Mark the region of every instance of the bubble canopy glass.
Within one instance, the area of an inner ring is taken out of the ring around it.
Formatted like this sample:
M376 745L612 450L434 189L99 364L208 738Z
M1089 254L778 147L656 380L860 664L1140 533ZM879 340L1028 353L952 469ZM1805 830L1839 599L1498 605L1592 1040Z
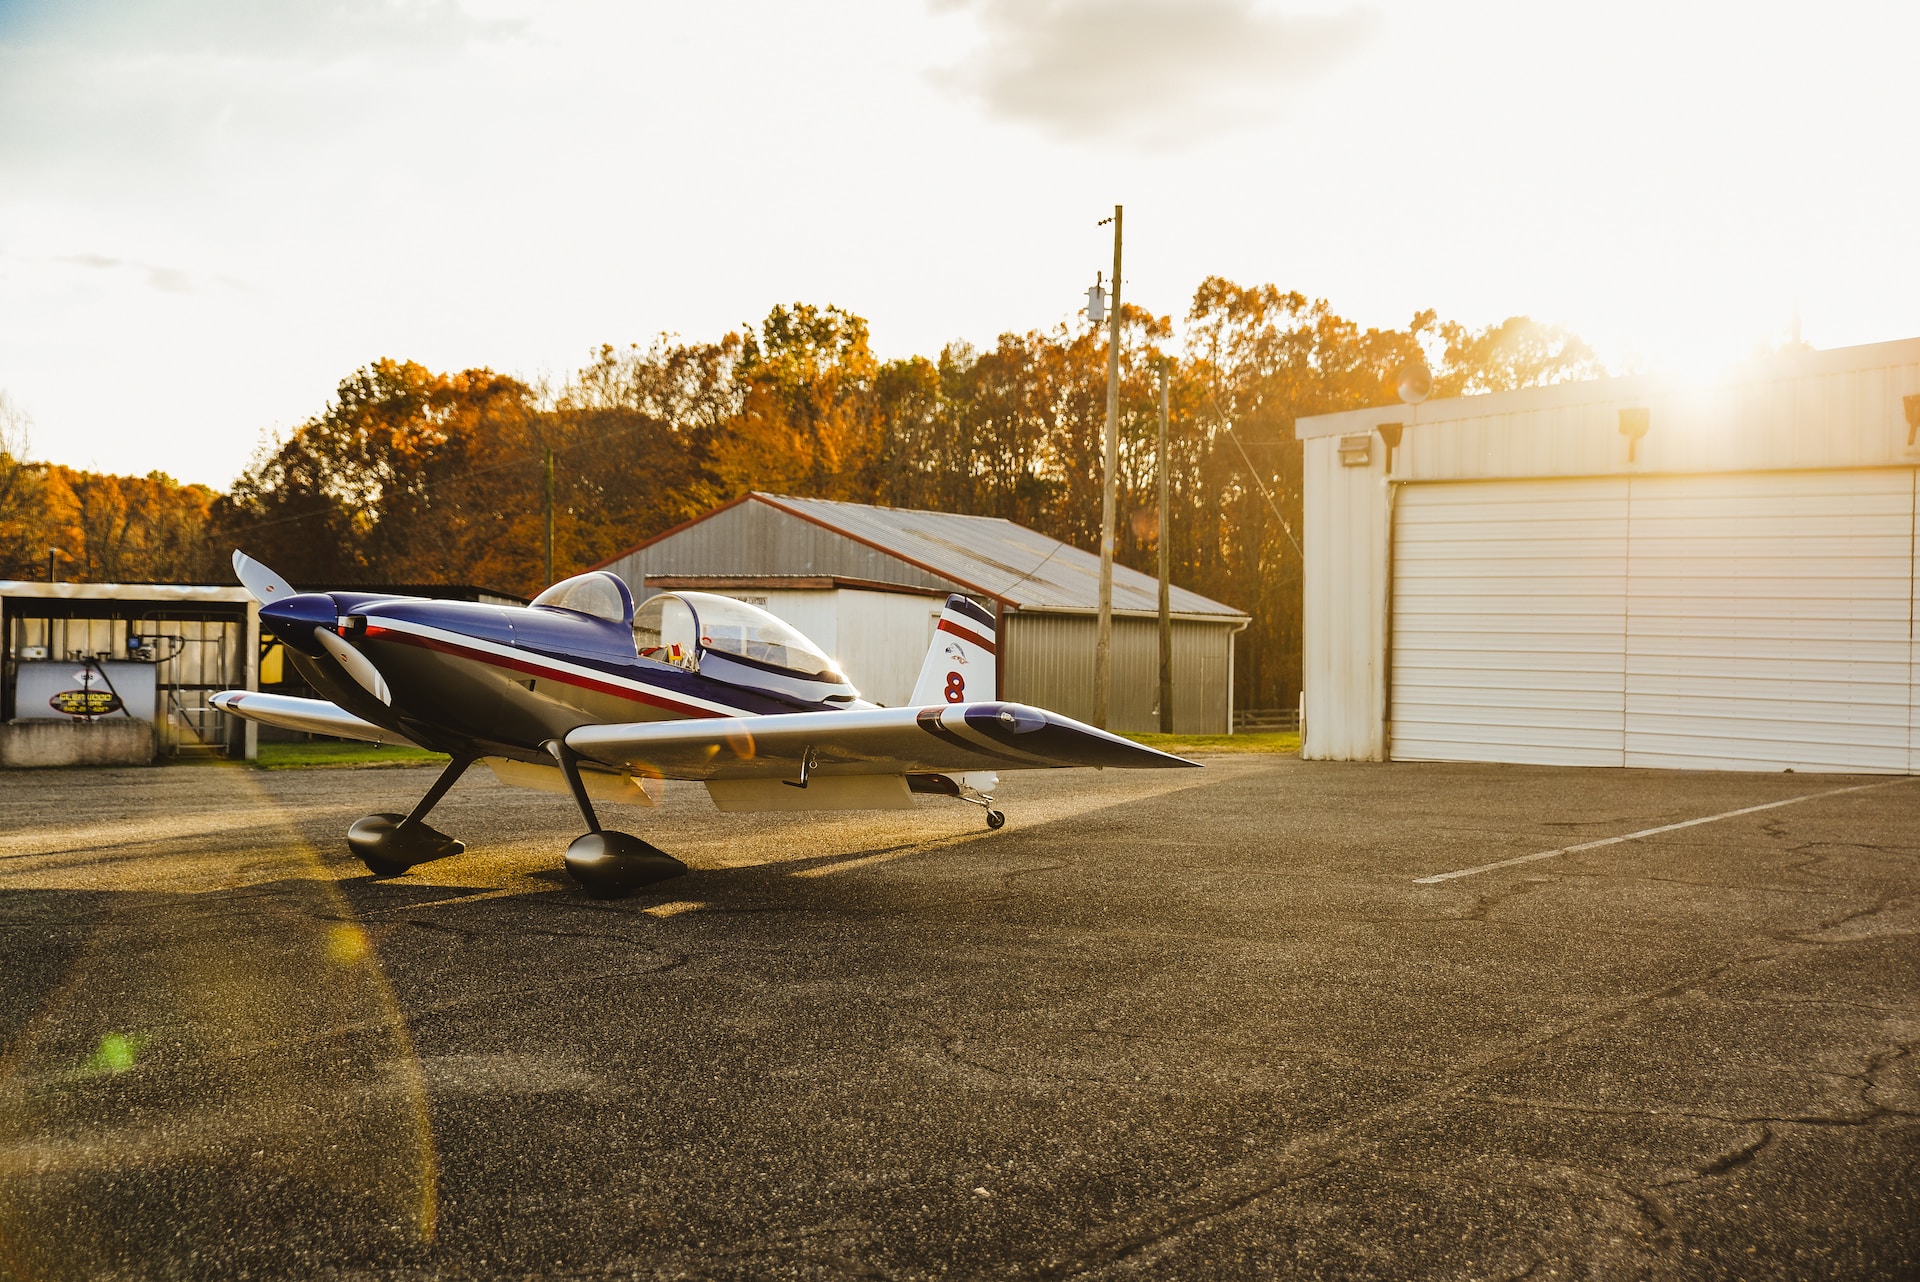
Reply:
M632 595L626 584L615 574L605 571L591 571L564 580L549 587L532 601L531 605L562 609L623 624L633 617Z
M799 631L761 608L726 597L700 592L685 591L651 597L635 613L633 626L637 648L642 656L669 662L711 653L767 669L836 684L845 683L832 660Z

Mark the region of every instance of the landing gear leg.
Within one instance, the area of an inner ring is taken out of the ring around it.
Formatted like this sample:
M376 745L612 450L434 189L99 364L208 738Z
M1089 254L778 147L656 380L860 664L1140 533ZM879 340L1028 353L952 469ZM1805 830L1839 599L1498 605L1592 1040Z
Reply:
M585 788L575 754L559 740L549 740L544 747L556 759L589 831L569 845L564 860L568 872L592 897L609 899L624 896L652 883L683 874L688 870L682 862L631 834L602 829Z
M984 808L988 829L997 830L1004 826L1006 819L1004 813L994 807L994 796L980 787L968 782L969 776L928 773L916 773L907 775L910 792L946 796ZM992 787L997 777L983 772L983 776L972 776ZM804 787L804 768L803 781L791 786Z
M984 807L987 826L991 830L997 830L1004 826L1006 819L1004 813L994 807L994 799L991 795L963 788L956 794L961 801Z
M350 849L375 876L390 877L402 874L415 865L465 852L465 844L425 824L424 818L476 759L469 756L455 756L410 814L380 813L364 817L352 824L346 837Z

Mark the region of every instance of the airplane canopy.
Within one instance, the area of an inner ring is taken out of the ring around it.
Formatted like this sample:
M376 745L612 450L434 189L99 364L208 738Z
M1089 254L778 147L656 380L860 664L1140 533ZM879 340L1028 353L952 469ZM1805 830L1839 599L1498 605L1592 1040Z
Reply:
M632 595L624 581L617 575L607 571L590 571L561 581L547 588L532 601L531 605L563 609L619 623L630 622L634 614Z
M633 623L637 648L643 656L663 658L675 655L716 653L766 669L795 674L817 681L844 682L832 659L795 628L760 608L731 598L702 592L683 591L652 596L636 611Z

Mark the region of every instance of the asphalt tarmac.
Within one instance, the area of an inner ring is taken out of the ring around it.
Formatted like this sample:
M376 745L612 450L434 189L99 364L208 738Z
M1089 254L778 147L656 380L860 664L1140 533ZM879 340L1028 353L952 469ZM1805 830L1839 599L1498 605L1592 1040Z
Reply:
M1301 762L1283 757L1213 757L1204 771L1022 775L1001 789L1009 826L989 834L977 809L929 798L912 814L722 816L692 787L614 819L691 863L691 874L619 904L588 900L559 871L576 824L564 799L465 780L434 816L470 853L376 882L344 854L343 829L362 812L407 808L433 777L424 769L259 772L226 767L0 774L0 1274L20 1278L802 1277L1905 1278L1920 1274L1920 780ZM1654 829L1667 831L1425 884L1422 878Z

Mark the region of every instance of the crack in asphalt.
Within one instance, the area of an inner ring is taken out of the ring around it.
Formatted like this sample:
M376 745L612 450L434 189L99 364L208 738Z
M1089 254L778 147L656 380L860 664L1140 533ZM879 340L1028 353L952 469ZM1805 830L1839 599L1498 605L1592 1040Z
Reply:
M1490 923L1489 912L1513 901L1533 895L1552 884L1551 878L1541 876L1532 876L1518 879L1499 889L1480 893L1472 910L1455 920Z
M1466 1096L1468 1084L1494 1070L1578 1033L1606 1027L1658 1003L1700 989L1741 968L1805 950L1840 946L1840 942L1804 939L1794 947L1745 955L1708 966L1665 986L1613 1002L1584 1016L1571 1019L1519 1044L1470 1059L1455 1072L1393 1104L1382 1106L1300 1137L1270 1157L1250 1158L1218 1169L1163 1202L1162 1207L1095 1227L1079 1248L1039 1261L1025 1272L1030 1277L1052 1279L1088 1273L1141 1255L1199 1226L1230 1220L1239 1212L1297 1181L1303 1174L1336 1165L1336 1159L1319 1156L1321 1150L1371 1127L1399 1122L1448 1099ZM1904 1118L1913 1115L1873 1104L1874 1119L1780 1118L1711 1118L1744 1124L1860 1125L1883 1116ZM1620 1184L1622 1196L1641 1202L1651 1219L1677 1234L1670 1215L1652 1194ZM1912 1050L1905 1043L1883 1061L1869 1061L1874 1075ZM1218 1186L1236 1182L1242 1186L1230 1192Z

